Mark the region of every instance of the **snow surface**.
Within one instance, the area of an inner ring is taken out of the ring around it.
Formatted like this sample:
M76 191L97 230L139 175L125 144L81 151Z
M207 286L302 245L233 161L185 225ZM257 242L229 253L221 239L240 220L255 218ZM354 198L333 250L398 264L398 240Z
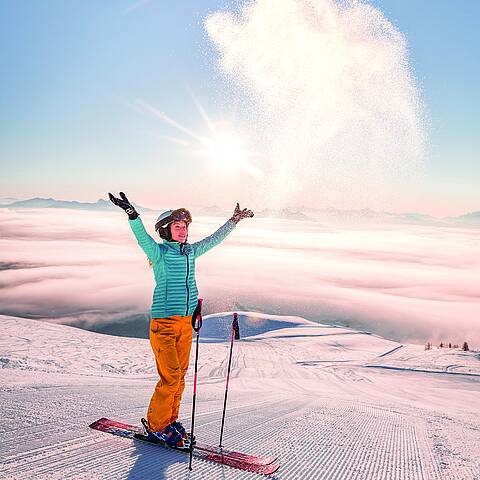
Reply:
M224 440L225 447L261 455L278 455L281 466L274 479L433 479L480 479L480 394L480 359L478 353L447 349L426 351L416 345L401 345L374 335L345 328L314 324L297 317L276 317L240 311L241 332L262 331L235 343ZM0 345L0 432L0 479L253 479L261 476L198 460L194 461L194 471L189 474L187 455L91 430L87 425L102 416L136 424L145 411L157 378L148 340L103 335L64 326L0 315L2 330ZM216 329L218 341L201 342L196 433L201 441L215 444L218 440L228 359L231 314L227 313L205 317L205 328ZM192 392L192 374L190 370L181 415L183 422L189 426Z

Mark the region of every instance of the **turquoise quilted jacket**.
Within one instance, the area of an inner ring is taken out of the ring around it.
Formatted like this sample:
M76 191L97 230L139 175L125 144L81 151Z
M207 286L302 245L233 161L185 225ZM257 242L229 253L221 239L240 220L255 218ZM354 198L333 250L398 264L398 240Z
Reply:
M138 217L134 220L129 220L129 223L138 243L152 263L156 284L154 291L151 312L152 318L163 318L174 315L187 316L192 314L197 304L198 298L198 292L195 279L195 263L196 259L221 242L237 225L230 219L213 234L200 241L193 244L163 241L163 243L157 243L145 230L142 220Z

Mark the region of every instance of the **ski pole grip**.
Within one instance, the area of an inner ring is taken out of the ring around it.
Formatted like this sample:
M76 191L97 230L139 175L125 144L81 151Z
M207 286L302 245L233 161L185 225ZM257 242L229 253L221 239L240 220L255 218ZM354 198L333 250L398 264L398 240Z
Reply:
M198 301L197 305L192 315L192 327L194 331L198 333L200 330L202 326L202 307L203 299L199 298Z

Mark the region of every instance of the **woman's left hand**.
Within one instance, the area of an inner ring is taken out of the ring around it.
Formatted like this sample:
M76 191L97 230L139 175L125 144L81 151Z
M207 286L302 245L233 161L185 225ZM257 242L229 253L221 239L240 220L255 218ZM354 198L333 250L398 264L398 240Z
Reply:
M240 206L238 202L235 208L233 216L230 218L236 223L237 223L245 218L253 217L254 213L250 210L246 208L240 210Z

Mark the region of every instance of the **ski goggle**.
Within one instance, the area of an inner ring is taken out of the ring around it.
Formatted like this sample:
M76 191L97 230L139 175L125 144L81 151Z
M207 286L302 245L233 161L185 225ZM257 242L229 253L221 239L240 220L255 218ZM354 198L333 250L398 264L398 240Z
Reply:
M186 208L181 208L176 210L164 212L157 220L155 225L155 229L158 233L162 229L166 229L169 224L175 221L184 221L187 226L192 222L192 218L190 213Z
M188 224L187 225L191 223L192 222L192 218L190 213L187 209L183 208L181 208L172 212L170 216L173 222L174 221L184 221Z

